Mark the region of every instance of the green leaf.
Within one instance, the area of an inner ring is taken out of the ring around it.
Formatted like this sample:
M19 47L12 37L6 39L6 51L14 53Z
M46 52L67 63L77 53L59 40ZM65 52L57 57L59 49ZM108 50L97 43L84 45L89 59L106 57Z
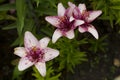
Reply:
M118 20L117 18L116 24L120 24L120 17Z
M35 80L59 80L59 77L60 77L61 73L60 73L56 75L56 74L54 74L54 69L52 69L52 67L50 67L47 70L46 76L44 77L40 75L39 71L35 67L33 67L33 71L35 72L31 74L33 75L36 79ZM48 67L48 66L47 66ZM53 75L54 74L54 75Z
M107 38L107 35L104 36L97 40L89 39L89 43L91 44L91 48L90 46L89 50L95 53L99 51L101 51L105 52L105 51L107 44L107 43L103 41Z
M120 0L109 0L113 3L117 3L120 2Z
M58 63L59 67L57 71L59 72L64 69L68 69L66 70L68 71L74 72L73 69L76 65L82 63L83 61L87 61L86 57L86 53L85 52L81 52L79 48L81 44L82 43L83 44L87 43L86 39L81 39L83 40L78 41L75 39L69 40L68 38L62 37L64 38L61 38L52 46L52 44L49 44L50 47L54 47L55 48L60 50L60 54L59 57L56 58L56 61L59 61L55 63ZM80 41L81 43L79 43Z
M9 24L8 26L2 28L3 30L7 30L16 28L16 23L11 23L13 24Z
M28 31L32 31L33 27L34 27L34 23L33 19L29 19L25 20L26 25L25 23L24 27L24 31L22 32Z
M22 35L18 37L11 45L11 46L15 46L19 45L19 46L23 45L23 40L24 42L23 37Z
M48 0L51 5L52 6L56 8L57 8L56 4L54 4L56 3L50 0Z
M0 12L0 20L15 20L17 19L13 16L8 14L7 11L4 11Z
M58 78L60 77L61 73L58 74L50 78L49 80L60 80ZM46 80L47 80L47 79L46 78Z
M12 80L22 80L22 77L19 75L21 75L25 72L22 72L18 70L18 66L16 66L13 72Z
M120 10L120 6L119 5L117 6L112 6L109 8L114 9Z
M35 1L37 5L38 8L40 2L42 1L40 0L35 0Z
M25 1L26 0L16 0L16 7L18 20L17 21L17 26L18 34L21 35L24 25L25 13L26 6Z
M17 8L15 6L15 4L2 4L4 5L0 5L0 11L6 11Z

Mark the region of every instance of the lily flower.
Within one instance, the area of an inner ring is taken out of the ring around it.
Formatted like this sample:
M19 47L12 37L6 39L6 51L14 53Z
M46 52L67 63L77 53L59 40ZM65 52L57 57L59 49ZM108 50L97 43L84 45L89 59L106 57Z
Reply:
M51 24L57 28L53 34L52 38L52 42L55 43L60 37L64 36L70 39L73 39L75 35L74 34L74 29L79 25L83 24L85 22L81 20L71 20L72 14L75 6L71 6L70 8L65 9L63 5L61 4L63 3L59 3L58 6L58 16L48 16L44 19L47 21Z
M24 42L24 46L26 47L18 47L14 49L14 51L15 49L14 54L20 56L18 57L22 57L21 58L18 65L18 69L21 71L22 71L32 66L32 65L36 65L35 66L43 77L44 76L46 75L46 66L45 62L50 60L58 56L59 55L59 51L48 47L47 46L50 40L50 39L46 37L41 39L39 42L36 38L37 37L34 37L32 33L28 31L26 31L25 33Z
M98 38L98 33L94 26L91 24L89 24L99 16L101 15L102 11L101 10L91 11L87 11L85 4L79 4L78 7L75 7L73 13L73 18L71 19L78 20L84 20L84 24L80 25L79 26L78 31L79 29L79 32L83 33L86 32L90 32L97 40ZM69 5L71 8L74 4L70 2L69 1Z

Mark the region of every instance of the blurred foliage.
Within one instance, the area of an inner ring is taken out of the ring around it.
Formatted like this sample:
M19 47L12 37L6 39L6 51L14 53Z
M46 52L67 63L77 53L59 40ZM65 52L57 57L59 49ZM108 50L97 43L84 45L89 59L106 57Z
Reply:
M22 72L18 70L18 66L16 66L13 72L12 80L22 80L22 76L25 72L26 71Z
M101 17L102 20L109 20L112 28L113 26L114 28L114 24L118 24L120 25L120 4L119 6L120 0L98 0L100 1L96 0L90 0L91 2L91 7L92 5L93 9L98 10L98 9L103 11L103 15ZM115 23L114 22L115 20Z
M59 50L60 50L60 54L58 58L57 59L58 62L57 62L59 66L58 71L60 71L66 68L68 72L69 71L74 72L73 67L74 69L76 65L79 64L84 61L87 61L85 52L80 51L80 47L79 49L80 44L84 44L88 42L86 42L86 39L85 39L78 41L76 39L70 40L64 37L64 38L59 39L57 43L56 41L56 44L50 44L50 47L53 47Z
M95 40L91 39L88 40L88 41L91 46L90 46L89 50L95 53L98 51L100 51L105 52L106 50L107 42L106 44L105 40L107 37L108 36L105 36L101 37L101 38L97 40L93 39Z

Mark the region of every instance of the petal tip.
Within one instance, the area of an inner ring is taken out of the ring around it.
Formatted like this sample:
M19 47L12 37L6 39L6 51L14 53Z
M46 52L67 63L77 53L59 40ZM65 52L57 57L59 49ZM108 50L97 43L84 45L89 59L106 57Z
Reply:
M46 76L46 73L41 73L41 76L44 77Z
M96 11L98 14L99 17L102 13L102 12L103 11L100 10Z
M50 38L49 37L46 37L42 38L39 42L40 48L46 48L50 40Z
M48 21L49 21L49 16L45 17L45 20Z
M57 40L53 40L52 38L52 43L56 43Z
M56 43L59 38L57 39L52 39L52 43Z
M102 12L100 9L99 11L100 15Z
M88 32L90 32L96 39L100 38L98 37L98 33L97 30L93 27L95 26L90 25L92 26L88 27Z
M24 57L26 55L26 51L24 47L18 47L14 48L14 54L20 57Z
M53 34L52 39L52 43L55 43L61 36L62 38L62 34L60 30L58 29L57 28Z
M30 31L26 31L25 34L26 35L31 34L31 32Z
M58 3L58 13L57 11L58 15L59 16L64 16L65 12L65 9L62 3Z
M23 71L24 69L23 70L22 66L18 65L18 69L19 71Z
M94 37L98 40L99 39L98 35L94 35Z
M71 30L65 33L67 34L65 36L69 39L73 39L75 37L74 30Z
M61 1L59 4L58 2L58 6L62 6L62 5Z
M45 37L41 39L47 40L48 43L50 40L50 38L48 37Z
M35 64L35 66L41 75L41 76L45 77L46 75L46 64L41 62L39 62Z
M99 38L98 34L97 36L94 37L98 40Z

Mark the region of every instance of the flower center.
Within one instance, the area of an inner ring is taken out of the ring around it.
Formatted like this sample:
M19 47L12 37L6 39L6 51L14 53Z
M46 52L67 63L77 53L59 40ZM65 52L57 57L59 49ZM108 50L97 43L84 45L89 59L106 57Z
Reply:
M64 32L66 32L70 30L73 26L72 22L70 22L68 17L65 16L60 18L60 22L59 27L60 25L59 29Z
M89 12L87 11L83 11L81 19L85 20L86 22L86 20L89 16Z
M38 48L34 47L35 48L32 48L29 52L27 56L30 61L33 62L43 61L44 55L44 53L42 52L43 51Z

